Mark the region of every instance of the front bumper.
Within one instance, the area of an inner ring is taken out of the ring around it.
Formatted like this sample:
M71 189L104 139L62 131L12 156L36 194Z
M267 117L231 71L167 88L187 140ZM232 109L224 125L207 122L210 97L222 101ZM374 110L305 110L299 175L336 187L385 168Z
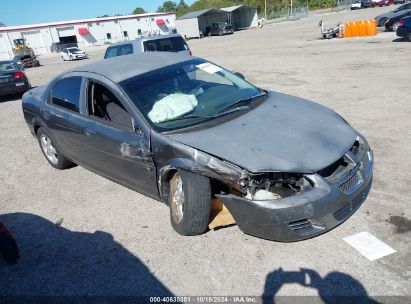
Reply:
M335 182L329 182L318 174L305 175L313 185L312 189L298 193L292 196L276 200L256 201L233 195L217 195L227 207L242 231L247 234L266 239L286 242L304 240L322 234L334 228L349 218L362 204L366 200L372 184L373 154L371 149L368 153L368 163L362 163Z

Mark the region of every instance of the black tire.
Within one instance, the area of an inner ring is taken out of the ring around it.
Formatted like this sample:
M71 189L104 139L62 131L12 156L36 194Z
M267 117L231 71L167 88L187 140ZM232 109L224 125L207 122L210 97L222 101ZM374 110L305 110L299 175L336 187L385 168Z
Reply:
M409 32L408 33L406 39L411 42L411 31Z
M211 206L211 187L209 178L203 176L180 170L178 170L170 180L168 203L170 208L170 218L171 224L175 231L181 235L188 236L199 235L205 232L209 222ZM174 189L173 184L175 184L179 177L182 183L182 190L184 194L183 199L183 211L181 220L176 219L173 209L176 205L173 200L174 196Z
M64 156L59 150L56 146L54 140L44 128L40 127L37 132L37 136L40 148L44 156L48 162L53 168L61 170L65 169L73 165L73 163ZM57 160L55 163L50 160L43 148L41 142L43 135L47 137L51 142L52 146L54 149L56 153L55 153Z
M8 263L12 263L16 262L19 257L19 253L17 245L15 240L14 239L2 223L0 223L0 253L3 257Z
M379 26L381 27L385 27L385 25L388 20L388 18L384 17L380 19L379 22Z

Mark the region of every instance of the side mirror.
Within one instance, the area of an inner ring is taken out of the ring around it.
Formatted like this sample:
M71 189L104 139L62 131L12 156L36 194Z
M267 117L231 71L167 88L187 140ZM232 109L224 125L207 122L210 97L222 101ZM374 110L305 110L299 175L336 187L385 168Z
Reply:
M244 80L245 80L245 77L242 73L236 72L234 74Z

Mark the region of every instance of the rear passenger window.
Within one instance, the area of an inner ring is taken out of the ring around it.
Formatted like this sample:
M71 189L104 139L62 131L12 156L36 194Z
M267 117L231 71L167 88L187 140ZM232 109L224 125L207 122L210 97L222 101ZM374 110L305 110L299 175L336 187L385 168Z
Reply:
M132 54L133 52L133 48L132 44L125 44L120 47L120 54L118 55L122 56L120 55L125 55Z
M180 37L169 37L171 38L158 39L144 42L144 48L146 52L159 51L166 51L175 52L184 51L189 49L185 41Z
M104 58L106 59L109 58L118 56L117 51L118 50L117 47L109 47L106 51Z
M64 79L56 84L52 89L52 102L53 104L67 109L72 111L79 112L80 95L80 91L82 82L82 77L74 77L72 78Z

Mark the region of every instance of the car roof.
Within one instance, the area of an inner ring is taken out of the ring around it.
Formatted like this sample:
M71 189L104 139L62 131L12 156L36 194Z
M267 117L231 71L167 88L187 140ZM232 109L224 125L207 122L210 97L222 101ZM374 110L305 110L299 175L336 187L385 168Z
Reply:
M11 60L6 60L4 61L0 61L0 64L15 63Z
M139 75L168 66L190 60L196 58L182 53L163 52L151 52L147 53L142 53L119 56L106 59L97 62L76 67L67 72L89 72L99 74L108 78L117 83L135 76Z
M117 43L110 45L109 48L119 46L119 45L140 43L142 41L149 41L163 39L175 37L183 37L179 34L169 34L167 35L154 36L144 37L140 37L133 40Z

